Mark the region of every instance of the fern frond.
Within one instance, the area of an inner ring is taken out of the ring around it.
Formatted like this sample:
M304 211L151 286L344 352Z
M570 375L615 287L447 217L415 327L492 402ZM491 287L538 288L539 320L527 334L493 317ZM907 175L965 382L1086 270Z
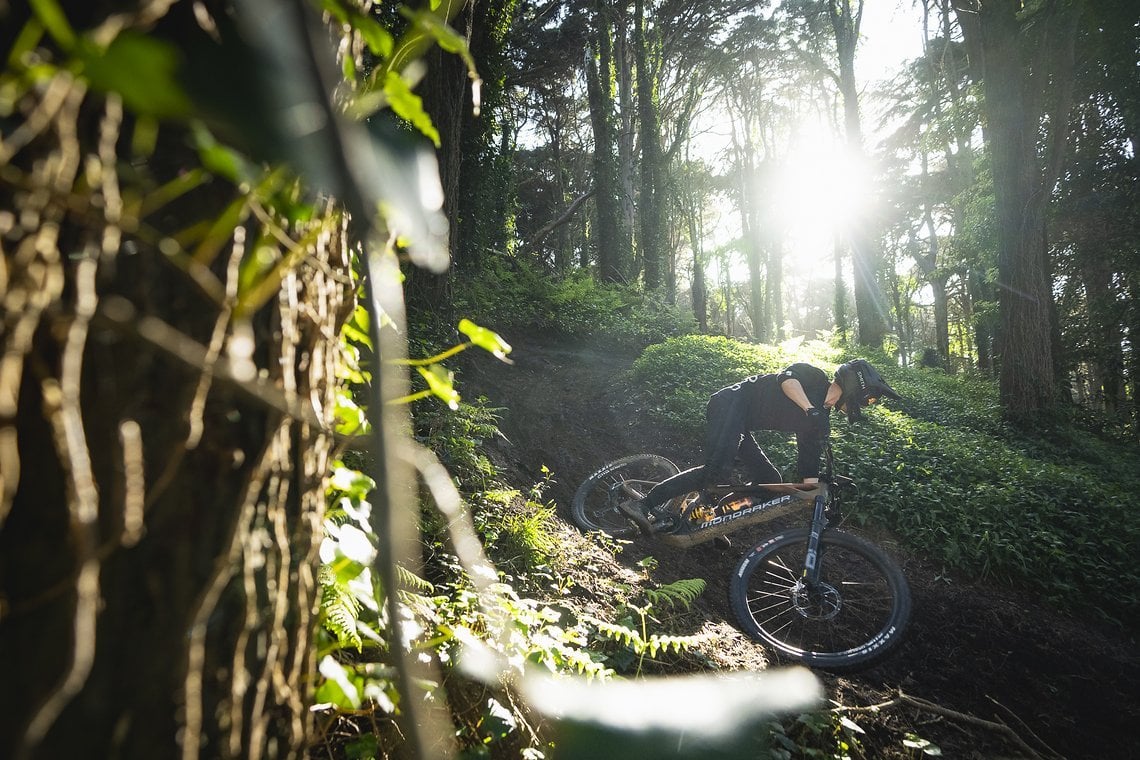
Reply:
M361 610L360 604L354 595L346 588L333 583L326 584L322 576L322 587L320 611L325 628L335 635L340 645L346 647L353 647L358 651L362 650L363 642L357 628L357 620ZM335 582L335 574L331 574Z
M597 628L598 633L610 639L630 646L640 652L646 645L639 632L626 626L605 621L597 618L590 617L586 620Z
M705 590L706 582L702 579L695 578L678 580L654 590L647 590L645 593L648 600L655 607L666 605L673 609L680 608L687 610L692 604Z
M650 638L647 646L647 650L650 656L654 657L660 652L666 652L670 650L678 654L696 647L709 640L710 634L697 634L685 636L663 635L654 634Z
M436 589L433 584L408 570L402 566L397 565L397 572L399 583L406 588L427 594L432 592Z

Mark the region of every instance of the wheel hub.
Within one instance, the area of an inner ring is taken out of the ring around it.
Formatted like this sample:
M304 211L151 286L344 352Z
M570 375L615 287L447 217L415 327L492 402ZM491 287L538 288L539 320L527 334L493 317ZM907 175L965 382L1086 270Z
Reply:
M812 586L800 579L792 590L792 598L795 609L803 617L814 620L831 620L838 615L842 607L842 601L840 593L830 584L822 583Z

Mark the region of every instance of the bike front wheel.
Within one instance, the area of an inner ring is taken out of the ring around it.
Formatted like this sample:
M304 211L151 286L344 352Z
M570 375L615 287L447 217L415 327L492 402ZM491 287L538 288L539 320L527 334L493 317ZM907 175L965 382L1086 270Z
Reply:
M823 531L819 545L820 581L814 588L806 581L804 572L809 533L805 527L784 532L764 540L744 556L729 584L730 604L742 630L783 655L812 667L835 671L865 668L887 655L900 643L910 617L911 601L909 588L901 569L881 548L863 539L831 528Z
M636 454L607 463L594 472L581 484L572 500L571 518L578 527L586 531L601 531L618 538L631 537L639 532L638 528L619 510L618 503L641 498L657 483L679 472L679 468L674 463L662 456L654 454Z

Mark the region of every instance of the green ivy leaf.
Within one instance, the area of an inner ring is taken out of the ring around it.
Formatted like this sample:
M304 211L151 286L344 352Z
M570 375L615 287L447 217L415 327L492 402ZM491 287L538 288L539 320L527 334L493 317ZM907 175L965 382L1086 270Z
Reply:
M370 477L358 471L342 466L335 466L329 482L330 487L359 500L366 498L375 487L375 481Z
M468 68L469 75L473 80L478 78L477 69L474 58L468 48L465 38L447 24L445 20L436 13L437 7L433 7L431 12L401 12L413 21L416 27L431 37L443 50L460 56Z
M370 428L366 411L356 403L348 389L340 387L336 392L336 405L334 409L334 416L336 421L335 428L337 432L346 435L358 435L366 433Z
M371 341L369 334L370 318L368 310L361 304L357 304L351 318L344 325L342 329L343 334L352 341L370 349Z
M460 396L453 384L453 374L441 365L434 364L427 368L417 367L418 372L426 381L432 394L440 398L453 410L457 410Z
M354 28L359 31L370 51L374 54L383 58L388 58L392 53L394 45L393 39L389 32L374 19L361 15L354 18L351 23Z
M348 671L330 655L323 658L319 666L319 672L327 680L317 689L316 700L320 703L331 703L341 708L358 709L361 705L361 698L359 692L350 679Z
M413 93L406 82L395 72L388 72L385 77L383 90L394 113L406 120L432 141L436 148L441 147L441 139L429 116L423 108L422 99Z
M93 88L106 92L117 92L132 112L161 118L180 118L191 114L192 104L177 78L177 73L183 62L178 50L168 43L131 31L122 32L103 50L90 43L80 46L79 57L84 66L84 73Z

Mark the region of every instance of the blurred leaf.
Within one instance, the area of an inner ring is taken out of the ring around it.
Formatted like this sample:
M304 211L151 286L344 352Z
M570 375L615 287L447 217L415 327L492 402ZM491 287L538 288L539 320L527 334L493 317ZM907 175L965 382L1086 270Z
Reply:
M366 412L354 400L349 389L340 387L336 392L336 403L334 414L336 422L335 427L336 431L344 435L361 435L369 431L369 424Z
M34 50L42 38L45 28L43 22L33 16L24 26L12 46L7 59L9 68L17 72L27 63L26 56Z
M345 466L335 466L329 482L330 487L359 499L364 499L375 487L375 481L363 473Z
M357 304L354 310L352 317L346 321L342 328L344 335L351 340L367 348L371 348L371 340L369 334L369 313L366 307L361 304Z
M295 12L293 6L268 0L236 0L236 21L241 33L218 24L227 53L213 58L226 60L236 76L245 80L227 99L210 101L217 111L241 133L241 146L257 148L256 157L288 161L296 172L304 176L311 192L326 192L346 202L362 224L375 224L374 211L384 214L389 229L409 240L408 252L413 262L438 273L448 266L447 219L442 215L443 194L433 150L375 118L366 126L344 120L321 81L326 74L337 77L334 51L323 29L307 30L306 23L318 24L318 20ZM199 88L208 96L209 83L199 76ZM213 71L214 78L225 75L222 71Z
M529 704L549 719L557 721L554 742L559 748L559 758L602 760L626 760L643 757L691 758L695 760L729 759L752 760L763 755L763 744L769 732L762 728L773 716L807 709L820 701L822 690L817 678L804 668L793 668L754 674L676 676L667 678L604 682L527 676L523 681L523 691Z
M231 241L234 231L242 222L248 214L248 202L246 197L239 196L217 217L211 225L206 235L192 254L194 261L200 264L209 265L226 245Z
M84 73L93 88L101 91L118 93L128 108L136 113L161 118L180 118L188 116L192 110L192 105L177 76L183 62L178 50L169 43L130 30L119 33L105 50L91 44L82 45L78 55L84 66Z
M345 524L337 527L338 549L345 557L364 567L368 566L376 556L376 549L368 535L358 528L350 524Z
M358 690L352 683L346 670L331 656L326 656L321 661L319 667L319 673L327 679L319 688L315 698L318 703L331 703L343 708L358 709L361 704L361 698Z
M380 753L378 738L372 734L366 734L353 739L344 745L345 757L349 760L367 760L378 757Z
M459 331L468 337L473 344L491 353L499 359L505 359L507 354L511 353L512 347L496 333L480 326L467 319L462 319L458 325Z
M361 35L370 51L379 57L386 58L391 55L394 43L390 34L374 19L362 15L353 18L352 25Z
M441 365L434 364L427 368L417 367L418 372L427 382L431 393L441 399L453 410L457 409L460 396L453 384L453 374Z
M353 7L347 7L338 0L321 0L321 7L343 25L348 25L360 33L362 38L372 53L382 58L387 58L392 54L393 46L393 40L389 32L371 16L361 13Z
M137 213L142 217L152 213L201 185L209 180L209 175L200 168L193 168L178 175L163 185L154 190L147 192L141 203Z
M203 123L196 121L191 124L191 134L204 167L213 173L227 179L236 184L251 183L255 181L260 172L257 166L235 149L221 144Z
M44 27L57 43L66 51L71 49L75 44L76 36L69 23L64 12L56 0L30 0L29 4Z
M450 15L442 19L436 7L428 12L413 12L401 8L402 13L414 22L415 28L420 30L437 43L443 50L460 56L467 67L470 78L478 79L477 67L474 59L467 46L465 38L447 24Z

